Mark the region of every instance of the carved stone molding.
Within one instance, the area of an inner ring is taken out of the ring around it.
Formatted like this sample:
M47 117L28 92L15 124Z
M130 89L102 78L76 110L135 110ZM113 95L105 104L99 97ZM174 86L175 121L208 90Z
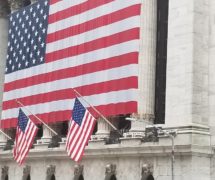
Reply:
M141 180L148 180L150 177L150 179L154 179L152 175L153 173L153 165L150 163L146 163L142 165L142 171L141 176L142 174Z
M11 11L14 12L23 7L24 3L24 1L22 0L8 0L10 7Z
M114 164L108 164L106 165L105 176L105 180L108 180L112 177L111 176L116 174L116 165Z
M5 0L0 0L0 19L2 17L6 17L9 13L9 8L10 10L8 2Z
M1 179L4 180L5 178L8 174L9 167L7 166L3 166L2 169L1 175Z
M82 165L75 165L74 168L74 176L73 180L78 180L81 175L83 175L83 170L84 166Z
M47 167L46 176L46 180L50 180L51 177L54 173L55 175L55 171L56 167L55 165L50 165L48 166Z
M28 165L26 165L23 169L23 175L22 180L26 180L28 177L29 174L30 176L31 167Z

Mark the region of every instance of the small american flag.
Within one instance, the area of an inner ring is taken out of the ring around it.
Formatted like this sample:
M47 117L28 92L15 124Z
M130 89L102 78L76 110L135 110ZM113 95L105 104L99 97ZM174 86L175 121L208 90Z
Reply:
M14 158L20 165L23 164L24 161L33 143L34 139L35 135L36 136L38 129L34 123L27 117L21 109L19 109L18 122L16 134L14 150L13 151Z
M71 125L68 132L66 144L66 149L68 153L69 156L75 161L80 161L83 155L84 151L84 149L89 140L95 125L96 121L95 119L89 112L81 103L78 99L77 97L75 100L72 117Z

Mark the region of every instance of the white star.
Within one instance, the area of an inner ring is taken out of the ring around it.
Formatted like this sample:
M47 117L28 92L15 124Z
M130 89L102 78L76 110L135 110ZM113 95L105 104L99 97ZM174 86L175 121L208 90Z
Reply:
M42 27L42 23L40 23L39 25L40 29Z
M18 36L20 36L21 32L19 30L18 32Z
M5 72L9 71L8 70L7 66L5 69Z
M39 21L39 18L36 18L36 23L40 22Z
M23 15L27 14L26 13L25 9L23 12Z
M16 26L15 28L16 32L18 30L18 26Z
M25 55L23 55L22 58L22 60L25 60Z
M38 49L37 48L37 47L38 46L34 45L34 50Z
M43 43L45 42L41 43L41 47L44 47L45 43Z
M40 12L40 14L43 14L43 9L41 9Z
M14 20L13 19L12 15L10 18L10 21Z
M25 26L25 25L26 24L22 23L22 28L26 27Z
M22 43L23 40L25 38L23 36L20 38Z
M13 33L11 36L13 40L15 35Z
M17 39L14 40L15 46L17 42Z
M36 13L34 11L33 16L34 17L36 17Z
M19 17L19 13L17 13L16 15L17 19Z
M22 67L21 66L20 62L18 65L18 68Z
M29 54L30 49L28 46L27 51Z
M35 34L36 37L38 35L38 31L36 31Z
M12 64L12 60L10 58L9 62L10 66Z
M13 57L17 56L16 55L15 51L13 54Z
M24 31L26 35L28 31L28 30L26 28Z
M30 55L31 59L33 57L33 53L31 51Z
M44 27L42 31L44 34L46 31L46 29Z
M11 43L9 42L11 41L8 41L8 45L9 47Z
M22 50L20 50L19 52L20 56L22 54Z
M7 58L8 60L9 56L7 53Z
M44 2L45 6L48 4L48 1L46 1Z
M17 48L18 50L20 46L18 45L20 44L17 44Z
M12 30L10 28L9 30L9 34L11 34Z
M15 66L13 64L12 69L13 71L15 67Z
M31 44L35 43L34 42L33 38L31 41Z
M38 39L40 43L41 40L41 37L39 35Z
M35 26L32 26L32 30L34 31L35 30Z
M30 39L31 35L29 33L28 35L28 39Z
M48 17L47 16L46 14L43 16L44 20Z
M22 20L23 19L19 18L19 23L23 22L22 21Z
M29 26L31 26L32 22L33 21L29 21Z
M18 57L16 57L15 62L18 62Z
M12 25L15 26L15 21L13 21Z
M11 51L13 51L13 47L11 45L10 50Z
M40 4L38 4L37 7L38 10L40 8Z
M23 44L25 48L27 43L25 41Z
M25 18L26 18L27 21L29 18L28 14Z
M32 6L30 9L30 12L34 11L33 10Z
M40 51L38 49L37 53L38 57L40 55Z
M43 61L43 57L41 57L40 59L41 63Z
M34 58L33 60L33 64L35 64L36 60Z
M25 66L28 66L28 63L30 62L26 61L25 64Z

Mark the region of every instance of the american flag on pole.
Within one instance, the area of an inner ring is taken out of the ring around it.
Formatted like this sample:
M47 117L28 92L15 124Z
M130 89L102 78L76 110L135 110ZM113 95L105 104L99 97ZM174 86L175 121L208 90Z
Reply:
M19 165L23 164L26 157L33 143L33 142L38 130L37 126L27 117L21 109L19 109L18 121L15 140L15 145L13 150L13 154L14 158L17 162Z
M67 135L66 148L67 151L69 156L75 161L80 161L83 155L85 146L86 146L94 129L95 123L96 125L96 121L95 119L90 113L82 104L78 99L77 97L75 100L75 101L72 114L71 124Z
M64 121L70 119L70 104L74 103L75 95L71 89L74 88L87 100L103 114L107 116L113 115L133 113L137 112L138 82L138 62L139 46L140 14L141 0L37 0L39 1L18 11L10 14L9 31L8 48L3 99L2 123L3 128L15 127L17 122L16 117L19 108L15 100L16 98L21 102L34 114L46 122Z

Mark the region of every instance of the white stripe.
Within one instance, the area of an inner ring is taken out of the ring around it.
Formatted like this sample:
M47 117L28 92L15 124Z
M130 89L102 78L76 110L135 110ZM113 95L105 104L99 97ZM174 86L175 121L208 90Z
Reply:
M115 91L101 94L97 94L89 96L83 97L90 102L92 106L96 106L109 104L113 103L113 104L121 102L136 101L137 101L137 89L127 89L129 90ZM66 99L64 100L56 101L45 103L35 105L27 106L25 107L28 109L34 114L40 114L50 112L65 110L71 109L71 108L74 103L74 99ZM14 109L9 109L2 112L2 120L9 118L13 118L17 117L16 114L17 114L19 109L17 108L12 108ZM96 102L95 100L96 98Z
M85 125L84 129L83 129L81 137L80 137L78 142L71 156L72 156L73 159L75 157L76 160L78 156L78 154L81 154L83 150L82 147L85 146L86 140L87 138L88 140L88 135L92 128L93 120L94 119L90 114L89 112L89 116Z
M82 44L88 42L104 37L108 36L121 32L128 30L132 28L139 27L140 25L140 16L135 16L124 20L105 26L103 26L99 28L73 36L47 44L46 49L46 53L50 53L51 52L61 50L70 47Z
M77 154L75 159L73 160L78 161L79 157L80 159L81 154L85 147L86 142L91 134L90 134L93 124L95 120L93 120L95 119L91 120L90 125L89 127L86 135L80 149L79 150L78 154Z
M78 66L79 65L97 61L99 60L108 58L121 55L132 52L138 52L139 50L139 40L135 40L131 41L101 49L76 56L63 59L51 63L43 64L33 67L18 71L15 72L10 74L6 74L5 79L5 83L7 83L15 81L23 78L32 77L32 76L46 73L51 72L58 70L63 69L70 67Z
M71 155L72 159L74 157L76 153L79 148L80 145L83 141L84 135L87 129L88 125L90 122L91 117L89 113L87 112L89 111L85 111L85 115L84 116L83 121L79 129L79 131L76 135L76 139L74 139L75 146L73 147L75 147ZM88 119L87 117L88 115Z
M68 154L69 156L69 152L71 151L71 144L72 140L71 142L72 139L75 135L77 131L77 130L79 127L73 120L72 122L72 126L70 128L71 133L70 134L67 138L68 144L67 149L68 147L68 152L67 150ZM72 132L71 130L72 128Z
M74 6L78 4L80 4L87 1L88 0L62 0L56 3L51 5L50 7L49 14L53 14L60 11L65 10L63 9L68 8Z
M86 123L87 119L86 120L87 113L85 113L82 121L82 125L80 126L78 126L78 130L75 134L74 138L71 142L70 151L69 149L69 154L71 154L71 158L73 153L74 153L75 149L74 149L72 153L72 149L77 146L78 139L81 133L82 133L83 125L85 125L87 122Z
M120 67L97 72L70 78L54 81L36 85L10 91L3 94L4 101L15 99L38 94L51 92L53 91L65 89L69 88L73 88L96 83L109 81L112 80L124 78L126 77L137 76L137 64L130 64L132 65L128 65Z
M101 16L107 15L122 9L136 4L140 4L140 0L116 0L112 2L98 7L88 11L86 11L80 14L66 18L60 21L58 21L49 25L48 28L48 34L53 33L57 31L65 29L69 27L77 25L92 20Z

